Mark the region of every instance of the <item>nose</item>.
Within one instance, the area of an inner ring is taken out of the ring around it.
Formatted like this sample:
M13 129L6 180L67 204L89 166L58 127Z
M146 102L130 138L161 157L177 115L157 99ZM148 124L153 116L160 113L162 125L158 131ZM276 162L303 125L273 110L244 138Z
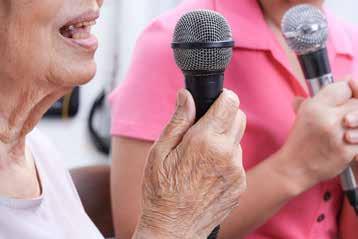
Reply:
M100 8L103 4L104 0L97 0L97 2Z

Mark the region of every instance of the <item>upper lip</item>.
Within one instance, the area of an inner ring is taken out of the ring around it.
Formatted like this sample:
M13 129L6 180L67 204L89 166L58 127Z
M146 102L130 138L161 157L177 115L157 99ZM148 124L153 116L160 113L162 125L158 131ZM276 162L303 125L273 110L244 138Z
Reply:
M91 10L92 11L88 11L82 14L81 15L67 20L67 22L63 25L61 27L69 26L78 24L79 23L85 22L94 21L98 19L100 15L99 11L95 11Z

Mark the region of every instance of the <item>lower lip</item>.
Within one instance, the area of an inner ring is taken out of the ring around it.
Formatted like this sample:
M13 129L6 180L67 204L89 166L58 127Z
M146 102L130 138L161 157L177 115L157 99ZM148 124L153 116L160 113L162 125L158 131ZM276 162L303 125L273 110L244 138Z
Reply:
M80 39L66 38L65 39L69 42L74 45L79 46L89 51L96 51L98 47L98 40L96 36L91 34L90 37L84 39Z

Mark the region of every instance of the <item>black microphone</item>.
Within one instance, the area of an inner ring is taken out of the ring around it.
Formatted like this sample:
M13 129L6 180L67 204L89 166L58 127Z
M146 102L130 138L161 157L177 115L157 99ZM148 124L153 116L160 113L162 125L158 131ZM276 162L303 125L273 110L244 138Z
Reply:
M224 72L231 60L232 56L232 50L234 43L232 36L231 29L227 21L223 16L216 12L208 10L198 10L187 13L181 17L176 26L174 34L172 46L176 62L178 66L182 71L185 77L186 88L192 93L196 106L196 114L197 120L203 116L214 102L223 90Z
M302 4L294 7L287 11L282 20L282 32L290 48L295 51L297 55L305 76L306 80L311 96L315 95L325 86L334 82L327 51L326 44L328 37L328 23L326 18L322 12L316 7L306 4ZM354 173L351 167L348 167L341 175L341 183L344 191L350 203L358 216L358 188Z
M227 21L223 16L216 12L208 10L196 10L183 15L178 22L175 28L172 46L176 62L178 66L182 71L185 77L186 88L190 91L194 99L196 107L196 120L199 120L207 111L223 91L224 77L224 72L231 60L233 52L234 43L232 36L231 29ZM217 238L220 227L218 225L208 238L213 239Z

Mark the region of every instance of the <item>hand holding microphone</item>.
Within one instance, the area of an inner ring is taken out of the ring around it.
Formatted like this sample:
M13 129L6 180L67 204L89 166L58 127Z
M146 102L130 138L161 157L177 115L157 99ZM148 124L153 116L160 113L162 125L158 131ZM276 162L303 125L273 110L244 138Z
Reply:
M347 168L358 153L358 144L348 144L343 140L346 129L343 127L342 120L348 112L354 112L358 106L358 99L352 99L352 90L348 82L337 82L326 87L312 98L304 101L296 108L297 115L295 123L285 144L279 153L283 157L279 157L285 161L281 163L282 167L288 167L292 169L285 172L292 172L289 176L294 188L296 188L298 192L302 192L321 182L331 179L337 176ZM354 90L358 93L358 86Z
M319 9L309 5L303 4L292 8L284 15L282 22L282 31L290 48L296 52L307 82L312 97L319 94L318 99L322 99L320 90L330 84L333 84L334 80L331 70L326 45L328 37L328 24L326 18ZM353 96L356 89L353 85L352 92L345 90L341 87L342 92L333 93L341 88L334 89L336 86L328 86L329 89L325 91L326 97L332 97L331 102L331 107L337 106L336 115L321 115L329 118L323 119L319 121L331 120L330 127L323 131L336 134L323 134L326 138L322 137L321 142L326 142L326 148L319 148L320 143L312 145L317 146L316 150L327 157L327 165L334 162L332 155L341 159L342 163L346 163L352 161L358 153L356 146L349 145L349 142L343 140L346 134L344 131L342 122L345 115L350 113L356 110L358 106L354 100L348 100ZM358 188L352 167L348 164L341 174L341 183L346 196L358 215ZM317 104L315 110L319 112L327 106ZM316 121L306 126L317 126ZM310 148L302 148L303 151L310 151ZM307 117L316 118L308 113ZM333 150L330 155L324 153ZM336 165L337 169L341 170L340 165ZM303 143L296 142L298 145ZM330 112L328 108L326 112ZM340 103L341 107L338 107Z
M245 115L239 109L239 100L233 92L224 91L205 115L194 126L195 116L195 107L193 98L188 91L184 90L179 93L177 102L177 111L150 152L143 182L143 212L134 239L147 239L151 238L162 239L205 239L216 225L220 224L238 204L240 195L246 188L245 173L242 164L242 154L240 142L244 132L246 123Z
M198 10L184 14L177 23L174 33L172 46L176 62L178 66L184 74L186 87L192 95L194 99L196 108L196 121L200 119L214 103L223 90L224 80L224 73L230 62L233 54L232 49L234 45L230 26L226 19L219 13L209 10ZM216 239L220 230L220 226L216 226L207 239Z

